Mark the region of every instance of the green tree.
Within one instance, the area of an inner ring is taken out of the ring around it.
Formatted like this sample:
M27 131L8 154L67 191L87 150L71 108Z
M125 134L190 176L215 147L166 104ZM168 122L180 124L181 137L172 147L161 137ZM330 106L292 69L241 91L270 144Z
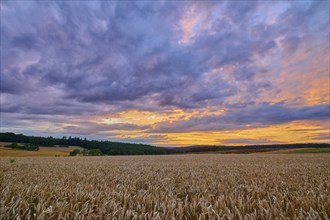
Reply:
M15 149L19 148L19 145L17 143L13 143L9 145L4 146L7 147Z
M73 150L68 154L71 156L75 156L80 153L80 150L79 149L75 149Z
M103 155L101 151L99 150L101 149L93 149L88 152L88 156L99 156Z
M30 151L39 151L39 146L34 144L26 144L25 146L24 144L24 149Z

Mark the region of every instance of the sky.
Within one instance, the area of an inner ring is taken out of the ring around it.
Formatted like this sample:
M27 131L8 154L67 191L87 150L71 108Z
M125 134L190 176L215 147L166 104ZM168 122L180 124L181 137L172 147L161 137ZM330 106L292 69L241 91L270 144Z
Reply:
M330 90L329 1L104 1L0 1L1 19L1 48L0 127L2 132L22 133L28 135L61 137L66 136L85 137L92 139L151 144L157 146L224 145L243 145L256 144L330 142Z

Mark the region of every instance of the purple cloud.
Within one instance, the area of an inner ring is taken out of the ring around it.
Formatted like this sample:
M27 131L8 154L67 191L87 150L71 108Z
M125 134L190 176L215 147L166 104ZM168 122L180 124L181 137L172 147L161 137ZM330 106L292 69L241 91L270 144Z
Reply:
M330 110L330 104L301 107L288 107L280 103L275 104L263 103L257 105L250 105L247 107L243 106L238 109L233 109L227 110L224 114L217 116L196 116L189 119L171 122L162 122L154 129L150 132L165 133L195 131L212 131L240 129L247 129L266 126L274 124L281 124L289 122L305 120L329 120Z
M156 124L154 129L137 125L118 124L108 128L79 124L74 133L92 134L88 126L99 132L114 129L137 129L155 132L202 130L218 130L240 128L246 124L257 126L301 120L317 120L326 118L330 108L324 104L295 107L292 103L270 104L272 95L286 90L278 83L279 76L283 71L281 61L283 54L293 56L308 45L323 45L325 52L329 47L329 1L281 2L237 2L233 1L217 2L143 2L111 2L103 1L83 2L5 1L0 3L1 9L1 110L3 118L0 126L14 129L21 120L9 115L21 114L32 120L39 117L41 121L48 122L44 115L56 116L64 121L68 118L107 114L136 109L156 112L177 109L188 111L212 108L224 109L225 113L218 117L210 116L202 117L196 116L189 120ZM186 40L182 41L184 34L188 36ZM297 93L295 98L300 98L301 94Z

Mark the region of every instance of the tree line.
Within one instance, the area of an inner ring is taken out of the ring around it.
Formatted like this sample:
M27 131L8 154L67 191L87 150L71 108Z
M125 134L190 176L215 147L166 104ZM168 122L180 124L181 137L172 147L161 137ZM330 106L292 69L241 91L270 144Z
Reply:
M39 146L34 144L27 143L23 145L18 145L18 144L14 142L14 143L7 145L6 145L3 147L10 148L20 150L35 151L39 151Z
M157 147L149 145L143 144L126 143L106 141L88 140L86 138L72 137L63 136L62 138L55 138L51 136L47 137L32 136L28 136L21 134L17 134L10 132L6 132L4 133L0 133L0 141L3 142L28 143L41 146L58 146L62 147L75 146L79 146L85 148L89 150L98 149L105 155L154 155L174 153L169 149Z

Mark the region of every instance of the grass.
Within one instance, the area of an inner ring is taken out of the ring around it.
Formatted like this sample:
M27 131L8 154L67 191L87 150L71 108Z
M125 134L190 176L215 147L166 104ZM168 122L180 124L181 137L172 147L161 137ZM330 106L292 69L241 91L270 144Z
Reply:
M300 149L284 149L276 150L268 152L265 153L269 154L325 154L330 153L330 148L302 148Z
M292 153L330 153L330 148L308 148L304 149L298 149L291 152Z
M0 158L0 219L183 219L330 219L330 184L329 177L330 155L325 154L195 154L189 155L98 157L58 157L46 158L42 157L30 158L24 157L16 158L12 164L8 158Z

